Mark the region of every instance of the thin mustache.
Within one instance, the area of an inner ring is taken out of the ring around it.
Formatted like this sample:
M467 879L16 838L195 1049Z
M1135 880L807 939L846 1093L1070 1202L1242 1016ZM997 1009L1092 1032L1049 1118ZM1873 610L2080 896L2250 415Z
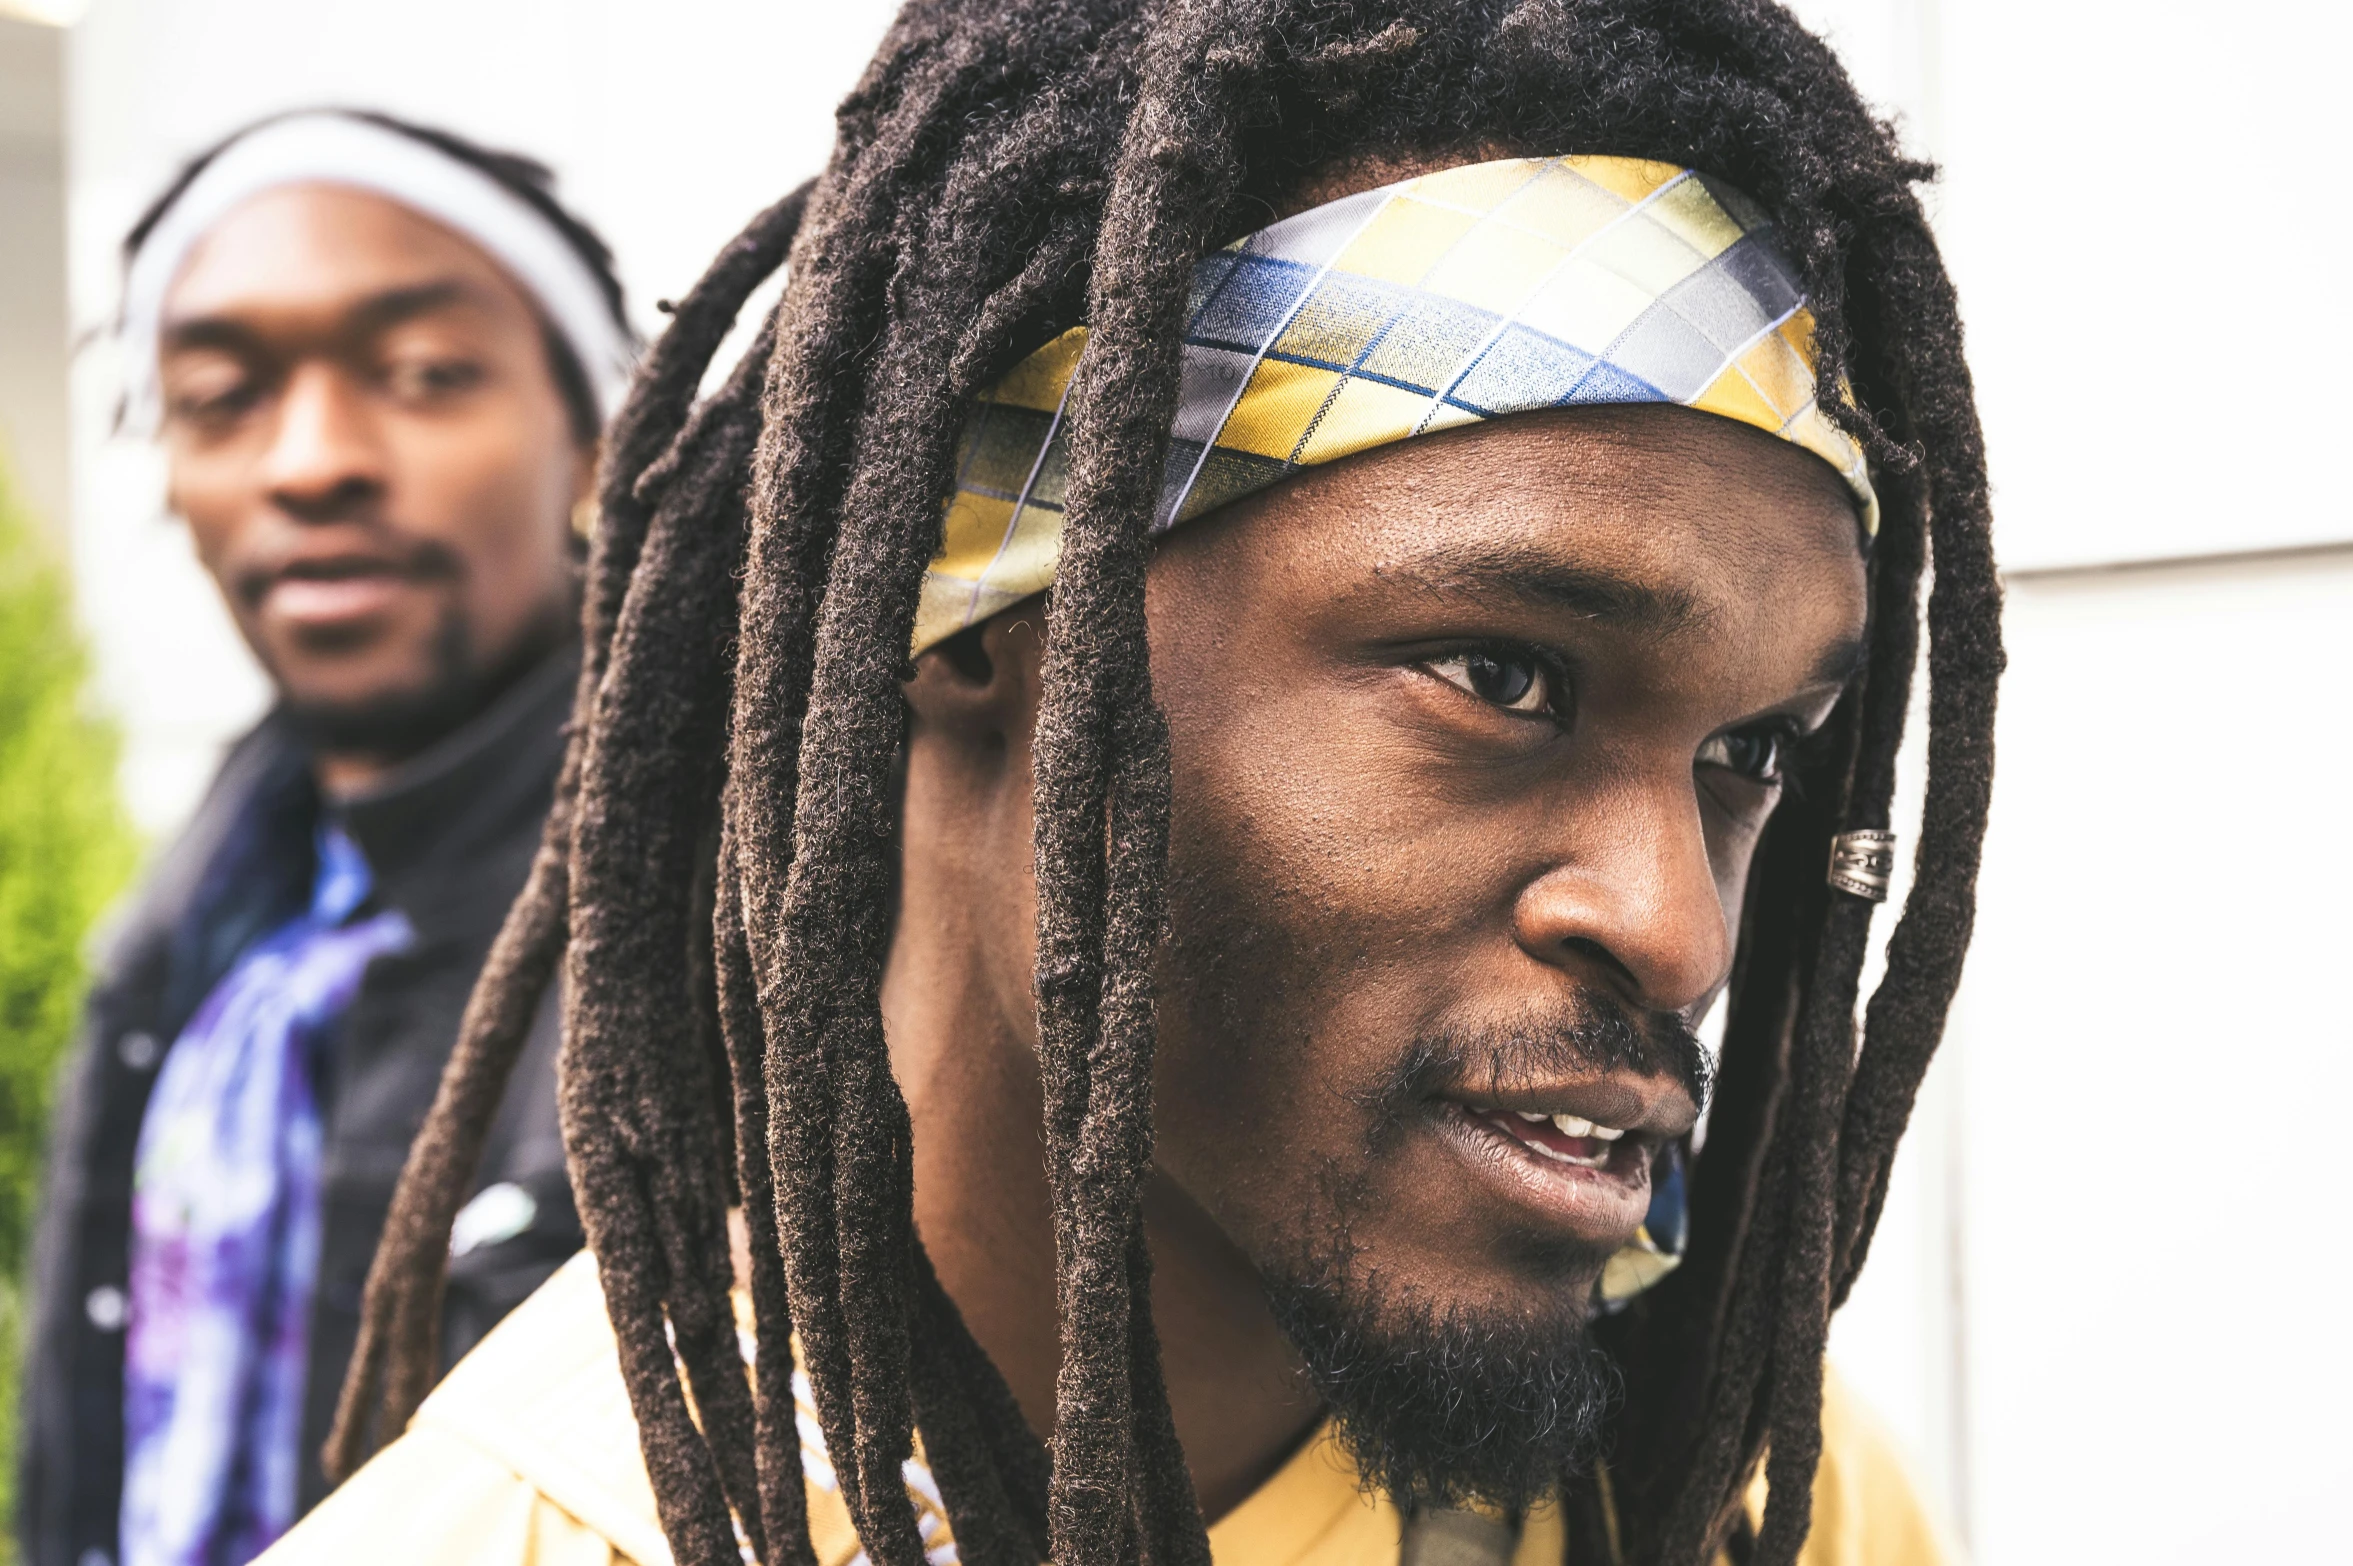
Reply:
M371 533L369 547L355 552L371 556L392 574L415 581L455 580L463 575L463 562L453 549L434 541L388 540ZM238 591L250 602L258 601L272 586L293 574L297 562L288 561L269 566L248 568L237 576Z
M1524 1020L1502 1028L1451 1028L1417 1040L1396 1077L1400 1103L1421 1099L1445 1087L1468 1081L1498 1082L1572 1072L1630 1071L1644 1076L1668 1076L1683 1084L1698 1109L1705 1110L1715 1085L1715 1063L1696 1033L1677 1013L1655 1012L1636 1014L1610 997L1586 999L1578 1014L1540 1021Z

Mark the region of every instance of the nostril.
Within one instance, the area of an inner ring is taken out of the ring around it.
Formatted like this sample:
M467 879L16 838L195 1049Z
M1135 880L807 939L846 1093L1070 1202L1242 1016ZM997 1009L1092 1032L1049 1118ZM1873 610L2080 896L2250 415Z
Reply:
M1607 970L1621 981L1631 993L1640 994L1641 986L1632 970L1602 943L1589 937L1571 936L1562 938L1560 945L1564 950L1582 956Z
M297 481L282 481L273 487L273 497L280 508L299 522L324 523L360 520L379 500L382 486L366 477L346 474L322 484L308 484Z

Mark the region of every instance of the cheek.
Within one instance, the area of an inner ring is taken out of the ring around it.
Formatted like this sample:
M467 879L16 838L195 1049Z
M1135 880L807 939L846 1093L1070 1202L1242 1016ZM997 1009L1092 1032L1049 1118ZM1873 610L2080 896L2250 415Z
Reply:
M1769 811L1753 820L1715 828L1708 833L1708 850L1718 897L1724 909L1727 929L1739 930L1747 884L1765 825L1769 823L1771 815Z
M259 518L261 491L254 479L255 465L249 461L229 460L218 454L190 454L176 443L169 457L167 505L188 527L192 544L202 564L215 571L235 550L247 524Z
M1431 970L1462 974L1461 910L1478 896L1374 823L1383 791L1356 769L1313 762L1314 749L1234 724L1205 746L1177 741L1170 888L1171 935L1163 964L1159 1107L1161 1165L1248 1247L1286 1229L1329 1176L1351 1177L1364 1166L1377 1107L1436 999L1453 990Z
M1163 1023L1159 1074L1164 1160L1188 1187L1246 1179L1270 1160L1290 1156L1296 1138L1273 1133L1310 1110L1317 1042L1312 1020L1324 1010L1335 945L1331 901L1279 843L1267 840L1251 814L1213 796L1194 770L1179 768L1170 854L1170 936L1162 963ZM1196 1191L1214 1211L1221 1205L1208 1191Z
M573 483L578 461L567 445L551 441L529 421L509 416L413 430L401 443L401 486L405 493L398 510L404 526L442 541L468 560L468 578L476 590L501 598L520 581L547 577L566 556Z

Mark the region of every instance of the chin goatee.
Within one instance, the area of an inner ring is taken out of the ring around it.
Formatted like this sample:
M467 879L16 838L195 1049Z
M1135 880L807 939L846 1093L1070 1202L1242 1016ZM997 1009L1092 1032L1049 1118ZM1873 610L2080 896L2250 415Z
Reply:
M1621 1388L1617 1368L1590 1339L1582 1309L1536 1318L1479 1315L1463 1309L1442 1313L1345 1278L1343 1267L1317 1267L1311 1276L1269 1280L1268 1288L1279 1322L1300 1353L1364 1479L1383 1488L1402 1509L1482 1503L1519 1515L1590 1461Z

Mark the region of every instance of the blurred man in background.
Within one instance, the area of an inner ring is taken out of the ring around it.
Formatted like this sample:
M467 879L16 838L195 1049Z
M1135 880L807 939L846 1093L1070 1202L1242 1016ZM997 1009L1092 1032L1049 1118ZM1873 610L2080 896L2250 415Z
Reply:
M171 500L278 699L231 753L187 830L162 858L108 952L62 1092L36 1253L20 1517L35 1566L233 1566L259 1552L324 1492L317 1456L352 1347L362 1286L406 1149L429 1105L476 973L531 861L550 800L575 673L579 561L599 432L626 381L632 343L607 247L554 201L543 166L376 115L320 112L264 120L200 156L156 201L125 242L126 420L168 452ZM542 1010L455 1237L444 1343L454 1358L579 1246L552 1093L558 1014Z

